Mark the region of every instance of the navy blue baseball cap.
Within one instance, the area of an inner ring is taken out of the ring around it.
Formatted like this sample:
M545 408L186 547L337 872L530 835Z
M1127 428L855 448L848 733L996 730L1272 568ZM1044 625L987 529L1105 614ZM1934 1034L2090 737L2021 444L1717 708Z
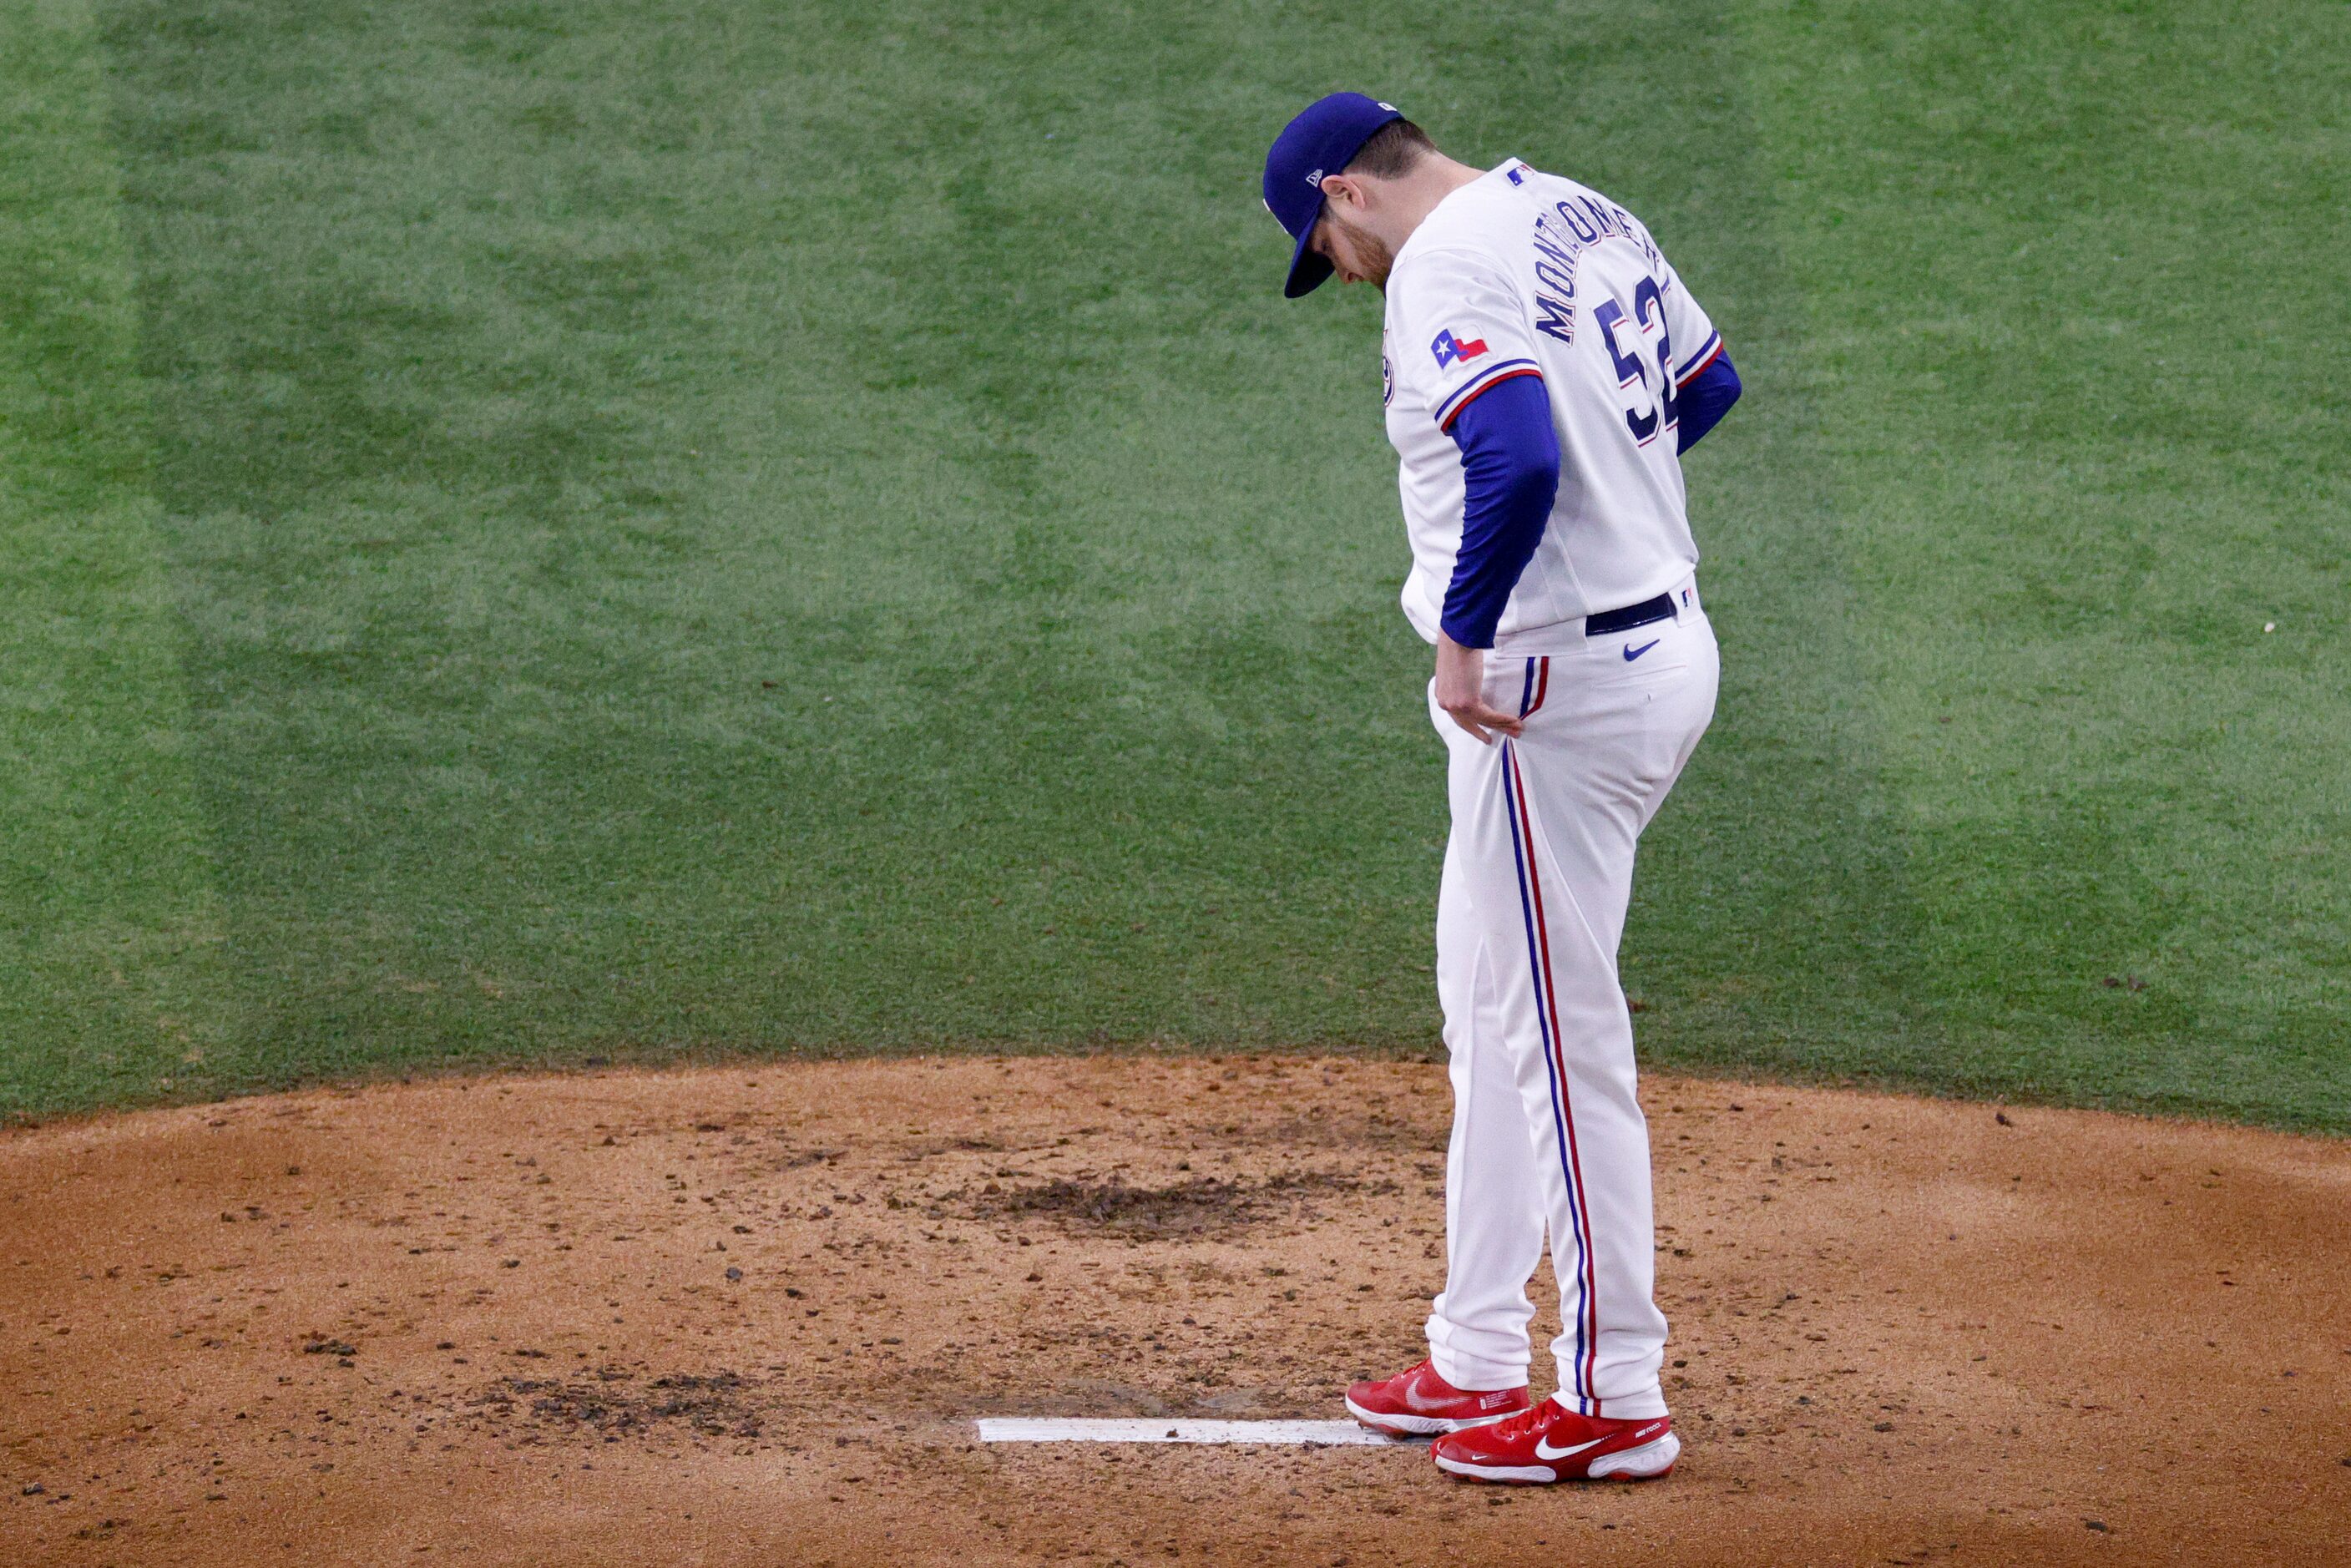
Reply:
M1404 116L1394 106L1359 93L1339 92L1322 98L1292 119L1275 140L1267 156L1263 180L1263 202L1296 244L1284 288L1285 298L1298 298L1311 291L1332 274L1332 263L1309 248L1309 241L1324 203L1320 184L1325 174L1342 172L1375 131Z

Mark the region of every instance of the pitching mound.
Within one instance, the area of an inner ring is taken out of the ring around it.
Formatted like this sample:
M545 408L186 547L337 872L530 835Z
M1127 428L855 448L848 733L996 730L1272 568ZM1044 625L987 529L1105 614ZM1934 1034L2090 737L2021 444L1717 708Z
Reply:
M0 1141L0 1562L35 1563L1299 1563L2333 1562L2351 1522L2351 1146L2232 1129L1660 1079L1646 1087L1659 1165L1660 1294L1674 1325L1667 1385L1687 1450L1675 1477L1649 1488L1504 1490L1448 1482L1418 1448L979 1447L969 1422L981 1415L1332 1416L1346 1380L1410 1363L1441 1260L1445 1081L1437 1066L1306 1061L1112 1059L843 1064L379 1086L27 1130Z

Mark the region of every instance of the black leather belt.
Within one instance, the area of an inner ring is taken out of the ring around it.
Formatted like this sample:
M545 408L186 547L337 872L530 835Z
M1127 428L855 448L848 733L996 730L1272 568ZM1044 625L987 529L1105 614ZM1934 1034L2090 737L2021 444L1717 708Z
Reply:
M1672 619L1676 613L1671 593L1663 593L1650 600L1633 605L1588 616L1585 620L1586 636L1604 636L1617 633L1663 620Z

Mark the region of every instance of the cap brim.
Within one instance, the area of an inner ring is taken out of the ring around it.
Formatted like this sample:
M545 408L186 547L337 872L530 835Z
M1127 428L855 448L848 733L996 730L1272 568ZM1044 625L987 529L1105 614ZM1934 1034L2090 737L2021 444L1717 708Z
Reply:
M1329 260L1310 247L1315 225L1320 220L1319 207L1315 219L1310 223L1298 239L1283 290L1285 298L1295 298L1311 292L1332 276L1334 269Z

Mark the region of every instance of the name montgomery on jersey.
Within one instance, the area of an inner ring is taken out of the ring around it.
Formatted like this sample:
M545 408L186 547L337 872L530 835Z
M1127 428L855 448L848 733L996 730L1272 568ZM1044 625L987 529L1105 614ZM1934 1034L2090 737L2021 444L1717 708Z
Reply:
M1550 294L1538 290L1531 298L1536 309L1535 329L1567 344L1574 341L1575 293L1579 261L1585 248L1612 237L1635 244L1652 268L1663 267L1663 256L1640 224L1623 209L1593 194L1580 194L1561 200L1535 216L1531 243L1537 256L1532 268L1537 280Z

